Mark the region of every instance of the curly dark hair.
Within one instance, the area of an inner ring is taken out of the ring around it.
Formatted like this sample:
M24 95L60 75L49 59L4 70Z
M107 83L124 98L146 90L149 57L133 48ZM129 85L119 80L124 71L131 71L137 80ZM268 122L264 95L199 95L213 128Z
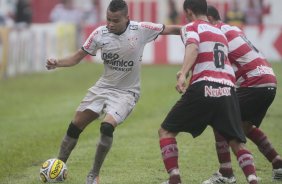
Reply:
M123 0L112 0L109 5L108 8L108 10L112 12L123 11L126 16L128 13L128 7L127 3Z

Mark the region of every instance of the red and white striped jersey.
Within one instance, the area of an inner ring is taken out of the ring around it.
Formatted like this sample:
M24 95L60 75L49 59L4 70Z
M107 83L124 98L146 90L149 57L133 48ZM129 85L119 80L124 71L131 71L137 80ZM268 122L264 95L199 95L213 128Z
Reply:
M197 20L193 22L186 25L182 28L181 36L185 46L192 43L196 44L198 47L198 56L194 64L191 69L192 73L190 84L192 84L201 81L209 81L223 84L231 86L234 86L235 80L235 75L227 56L228 54L228 43L224 35L221 30L217 28L205 21L201 20Z
M277 83L275 75L271 66L267 61L264 56L260 53L258 49L256 49L246 37L243 32L237 26L232 26L222 23L215 25L222 30L226 37L228 41L229 51L228 57L230 61L235 72L236 80L236 87L268 87L270 86L275 87Z

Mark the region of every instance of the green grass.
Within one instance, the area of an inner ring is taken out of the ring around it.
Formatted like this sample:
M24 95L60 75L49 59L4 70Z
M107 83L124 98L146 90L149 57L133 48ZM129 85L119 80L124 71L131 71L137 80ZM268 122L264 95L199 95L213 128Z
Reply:
M1 81L0 82L0 184L39 184L39 169L42 162L57 155L60 142L72 117L77 106L86 93L88 88L96 81L103 71L103 65L84 63L72 68L66 68L51 72L26 75ZM102 184L159 184L167 178L160 155L157 131L162 121L171 107L180 96L174 89L175 83L175 75L180 66L144 66L142 72L142 95L135 109L126 121L116 129L114 136L114 143L112 149L107 158L102 169L100 178ZM180 158L179 159L183 182L194 184L199 183L208 177L216 170L218 165L214 147L212 131L209 127L200 137L194 139L188 134L179 134L178 141ZM84 183L87 172L91 166L96 143L99 136L99 120L91 124L82 134L79 141L68 162L69 175L66 184L73 184ZM270 108L264 121L262 128L268 136L279 153L282 153L281 143L282 117L281 111L282 103L282 90L279 85L275 101ZM247 143L248 148L253 152L257 168L257 173L262 179L262 183L271 184L271 166L252 143ZM233 155L233 166L239 184L246 182L243 175ZM282 72L281 63L273 63L280 84L282 80Z

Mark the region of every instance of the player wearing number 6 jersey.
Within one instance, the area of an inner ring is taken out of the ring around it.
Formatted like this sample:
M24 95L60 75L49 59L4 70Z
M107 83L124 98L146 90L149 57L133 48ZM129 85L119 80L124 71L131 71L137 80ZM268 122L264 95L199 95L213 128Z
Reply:
M225 35L228 41L229 49L228 57L234 69L236 78L236 92L238 96L241 111L242 121L242 125L246 136L255 143L260 151L272 165L273 173L273 180L282 181L282 162L281 158L273 147L264 133L259 128L264 117L276 94L276 78L270 65L258 50L247 39L242 31L238 28L234 26L231 26L220 21L220 17L216 8L209 6L207 13L209 21L217 27L220 28ZM224 183L235 183L236 180L233 174L231 163L231 159L229 147L224 137L223 137L215 129L214 132L216 143L216 149L220 166L219 171L214 174L210 179L206 180L203 184Z
M176 87L177 91L183 94L179 101L172 108L159 129L160 146L163 160L166 169L170 176L166 184L177 184L181 183L180 174L178 164L178 150L176 137L179 132L186 132L191 133L193 137L199 136L205 129L209 125L222 134L228 141L246 177L249 184L257 184L256 172L252 155L245 147L246 138L240 124L240 111L238 102L234 87L235 77L234 72L227 57L228 53L228 43L225 36L220 30L209 23L206 16L207 8L207 4L206 0L185 0L183 6L187 19L191 22L182 28L182 39L185 45L185 52L183 64L181 69L177 74L177 83ZM188 89L185 85L187 75L191 71L191 77Z
M100 27L93 31L81 49L75 53L67 57L59 59L47 59L47 69L54 69L58 67L68 67L76 65L88 54L95 55L98 50L101 50L102 59L104 64L104 73L96 83L89 90L77 109L74 118L70 124L66 133L62 141L59 153L58 158L65 162L67 161L72 151L76 145L79 137L82 132L90 123L98 118L102 113L104 116L100 128L100 139L97 145L93 166L88 175L86 180L86 184L99 184L99 175L103 162L112 146L114 129L126 119L133 109L139 98L140 92L140 74L142 57L144 48L147 43L154 40L161 34L180 34L180 26L165 26L161 24L146 22L137 22L129 20L128 11L128 6L124 0L112 0L109 5L107 11L107 25Z

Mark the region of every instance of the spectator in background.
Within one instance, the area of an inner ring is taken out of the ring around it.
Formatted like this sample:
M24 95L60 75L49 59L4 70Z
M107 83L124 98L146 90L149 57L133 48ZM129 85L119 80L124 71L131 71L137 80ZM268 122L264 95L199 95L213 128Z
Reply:
M0 26L3 26L11 28L14 26L15 22L15 16L16 8L16 4L18 0L0 0Z
M80 33L81 33L82 29L83 21L83 12L74 6L73 0L61 0L61 3L57 4L53 9L51 12L50 16L50 20L51 22L64 23L70 23L75 25L76 26L77 36L76 35L77 45L75 46L79 47L83 39Z
M263 14L261 4L259 3L256 4L254 0L250 0L248 1L248 5L247 7L244 11L245 23L248 25L258 25L262 24L262 12Z
M169 16L169 24L179 24L179 14L177 9L176 4L174 0L168 0L169 13L168 18Z
M17 25L25 26L31 24L32 20L32 9L30 0L18 0L16 4L15 19L15 23L19 24Z
M3 15L0 11L0 26L1 26L6 24L6 19L5 15Z
M94 25L100 22L101 22L101 18L100 13L101 11L100 0L91 0L92 4L92 8L91 6L90 9L85 11L83 18L84 20L84 24L87 25Z
M72 24L74 24L78 26L81 26L82 20L82 13L79 9L75 8L73 4L73 0L61 0L61 3L57 4L51 12L50 17L50 21L53 22L74 23Z
M226 19L225 22L231 25L237 26L238 27L242 27L245 22L244 13L241 11L237 0L233 0L232 2L232 6L230 10L227 11L225 18Z

